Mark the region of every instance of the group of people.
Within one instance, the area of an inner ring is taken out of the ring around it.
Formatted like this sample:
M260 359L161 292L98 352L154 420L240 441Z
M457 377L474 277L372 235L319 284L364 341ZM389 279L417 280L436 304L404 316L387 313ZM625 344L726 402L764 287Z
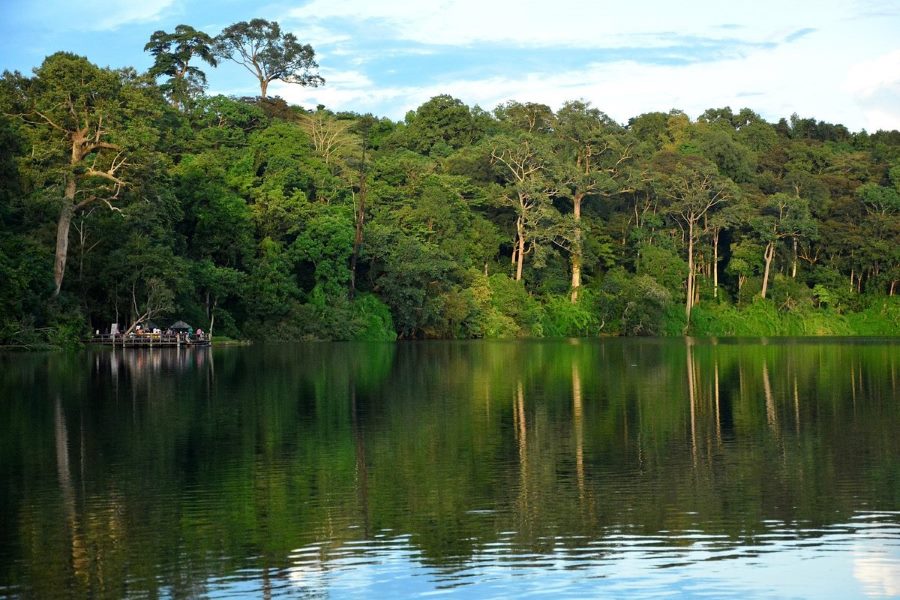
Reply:
M170 327L164 331L158 327L148 328L138 324L129 335L131 337L154 336L155 338L170 337L181 335L184 340L189 341L208 341L208 334L199 328L196 331L192 328L175 330ZM108 334L114 337L120 337L126 334L123 332L119 332L117 327L113 326ZM100 336L100 331L96 330L95 335Z
M135 327L134 335L138 336L147 335L153 335L159 337L164 335L168 337L182 334L186 340L194 340L203 341L207 339L206 334L200 327L195 331L192 327L185 330L176 330L169 328L164 331L157 327L152 329L143 328L140 324Z

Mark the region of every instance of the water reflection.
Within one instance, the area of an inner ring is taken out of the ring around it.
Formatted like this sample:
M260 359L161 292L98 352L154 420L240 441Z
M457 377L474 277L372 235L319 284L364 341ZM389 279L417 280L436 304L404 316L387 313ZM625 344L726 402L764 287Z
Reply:
M897 594L900 557L900 452L896 342L687 340L384 344L326 344L203 349L110 350L73 355L0 357L0 482L0 593L46 598L63 596L226 595L291 596L405 594L447 591L479 595L655 595L665 592L751 597Z

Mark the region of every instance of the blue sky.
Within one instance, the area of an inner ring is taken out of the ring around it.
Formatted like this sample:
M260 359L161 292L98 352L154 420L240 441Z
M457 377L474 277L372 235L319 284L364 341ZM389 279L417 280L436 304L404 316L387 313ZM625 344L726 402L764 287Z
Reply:
M724 2L705 0L679 2L584 0L418 0L316 0L261 3L232 0L160 0L142 3L138 0L0 0L0 68L29 72L48 54L61 49L84 55L99 65L148 67L152 61L142 48L153 32L185 23L214 35L231 23L258 17L274 20L315 48L326 86L316 89L276 83L269 90L293 103L373 113L397 119L435 94L447 93L488 110L507 100L543 102L556 109L566 100L583 98L621 122L644 112L680 108L695 117L708 107L749 107L771 120L797 114L846 125L854 130L900 129L900 0L765 0ZM250 95L258 91L254 79L235 64L207 70L211 93Z

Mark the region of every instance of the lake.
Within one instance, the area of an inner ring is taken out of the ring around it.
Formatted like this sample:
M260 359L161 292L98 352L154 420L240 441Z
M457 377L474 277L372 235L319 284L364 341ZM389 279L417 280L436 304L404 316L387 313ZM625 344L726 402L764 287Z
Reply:
M715 340L678 338L469 342L275 344L213 349L89 350L75 354L0 354L0 596L25 598L270 597L311 598L445 596L470 598L565 597L855 598L900 596L900 339L819 339Z

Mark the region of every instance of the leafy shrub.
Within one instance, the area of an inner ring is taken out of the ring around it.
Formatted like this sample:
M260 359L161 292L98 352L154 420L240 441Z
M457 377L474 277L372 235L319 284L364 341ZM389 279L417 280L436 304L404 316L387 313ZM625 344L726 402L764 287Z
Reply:
M688 263L674 251L663 247L645 245L640 250L640 257L638 263L638 273L652 276L658 284L663 286L674 295L681 294L688 274Z
M542 319L543 315L543 308L525 289L523 282L517 282L502 274L496 274L489 277L479 274L473 276L473 282L470 289L477 311L474 317L471 331L475 337L494 338L525 337L543 337Z
M599 334L599 316L595 306L593 294L587 290L581 290L577 304L572 303L569 295L555 295L549 296L545 299L542 326L545 335L555 337L572 337L593 336Z
M843 315L831 310L814 310L808 307L791 311L779 310L774 301L757 297L753 303L747 306L737 307L725 304L702 303L693 309L690 332L694 335L705 336L750 336L755 337L778 336L801 336L854 335L854 327Z
M352 306L353 313L351 339L369 341L393 341L397 338L392 319L390 309L385 303L372 294L362 294L355 299Z
M608 273L601 284L598 296L598 311L604 331L626 335L658 335L668 330L667 323L667 316L673 304L672 295L668 289L657 282L655 278L649 275L630 276L624 269L618 268Z
M900 336L900 296L876 298L868 308L857 313L847 314L847 320L855 335L888 336Z

